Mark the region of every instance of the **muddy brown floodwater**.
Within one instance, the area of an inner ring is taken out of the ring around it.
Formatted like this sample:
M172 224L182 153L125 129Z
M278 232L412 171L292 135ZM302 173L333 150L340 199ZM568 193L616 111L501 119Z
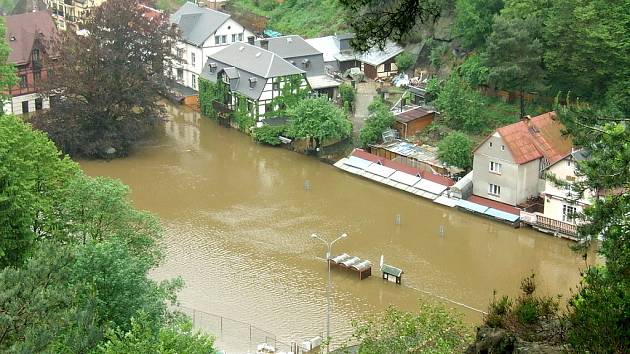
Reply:
M569 249L569 242L527 229L518 229L439 205L345 173L315 159L282 149L257 145L242 133L225 128L189 109L167 105L170 117L162 133L136 150L130 157L109 162L84 160L81 164L87 174L117 177L132 188L132 197L137 207L151 211L160 217L165 229L165 262L151 274L156 280L181 276L187 284L178 297L183 306L251 324L274 334L281 342L301 341L322 333L325 327L326 279L325 246L309 237L313 232L331 240L344 232L350 235L333 246L333 255L345 252L374 262L373 276L360 282L356 274L333 269L333 300L332 333L337 343L351 335L350 319L382 310L391 304L406 310L413 310L419 298L436 301L427 292L479 309L485 309L494 289L500 293L515 294L522 278L534 271L542 292L567 294L578 283L583 261ZM404 269L403 286L383 282L377 267L382 253L386 262ZM462 314L468 323L475 324L482 318L478 312L438 299ZM236 334L244 339L248 333Z

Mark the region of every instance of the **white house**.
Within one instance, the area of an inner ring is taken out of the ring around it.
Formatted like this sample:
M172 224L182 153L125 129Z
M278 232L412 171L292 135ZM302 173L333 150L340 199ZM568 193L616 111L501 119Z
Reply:
M547 176L544 191L540 194L544 199L544 212L541 214L535 212L536 222L533 226L546 231L560 232L571 235L575 235L576 225L580 221L575 219L576 215L582 213L584 208L592 204L597 195L588 189L581 196L576 190L575 183L582 181L584 177L580 176L576 176L576 163L587 158L588 153L583 150L578 150L572 152L564 157L564 158L549 166L546 172ZM556 181L564 182L562 185Z
M222 12L199 6L188 1L170 17L170 22L178 27L181 32L182 40L177 45L177 56L182 59L182 62L173 63L172 76L177 82L194 90L198 90L198 79L207 61L208 56L233 43L247 41L249 37L254 38L254 34L232 19L230 15Z

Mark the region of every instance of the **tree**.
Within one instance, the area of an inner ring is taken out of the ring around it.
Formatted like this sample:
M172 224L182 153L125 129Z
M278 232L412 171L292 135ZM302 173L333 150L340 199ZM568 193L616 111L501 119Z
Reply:
M455 19L453 25L453 31L455 35L461 42L463 46L470 49L483 48L488 37L492 31L493 17L498 14L503 7L503 0L457 0L455 10Z
M384 47L388 39L400 42L403 38L415 28L417 23L427 23L435 20L439 17L442 1L436 0L419 1L415 0L339 0L346 9L348 18L355 35L351 42L354 48L365 51L375 46Z
M454 315L442 306L420 302L418 312L414 313L405 312L397 310L393 307L389 307L383 314L368 316L352 323L354 329L353 338L359 342L358 353L382 354L389 353L448 353L463 352L469 339L469 332L463 324L460 318Z
M341 98L342 103L344 107L347 107L349 111L352 111L354 105L355 95L355 89L350 85L346 83L344 83L339 86L339 91Z
M630 243L627 238L630 233L630 193L630 132L628 128L629 118L610 111L583 104L571 103L565 107L557 106L556 111L567 130L572 135L574 144L588 150L589 158L577 164L577 174L584 177L584 181L575 184L579 193L589 190L598 192L601 196L595 200L594 204L586 208L581 218L583 223L578 226L578 234L582 241L577 249L586 253L586 249L599 239L603 240L598 250L605 260L605 266L592 266L586 270L581 286L575 296L571 298L568 317L571 324L568 335L568 342L579 352L587 352L627 353L630 349L630 324L627 317L630 312Z
M627 10L630 6L630 0L559 0L551 1L547 9L548 16L545 22L543 37L546 43L544 57L545 65L549 73L550 83L556 91L561 91L600 104L604 103L604 99L622 93L620 99L610 102L621 106L626 117L630 113L628 105L630 94L628 87L628 77L630 77L630 58L627 54L630 50L630 35L627 29L630 22L630 14Z
M490 70L485 64L481 56L479 55L472 55L467 57L465 61L457 68L457 72L461 77L463 79L470 84L471 87L476 87L487 84L489 78Z
M301 138L309 138L314 140L316 148L320 147L321 143L327 139L340 139L350 136L352 129L352 124L347 118L346 113L341 109L333 104L324 97L308 98L301 101L295 106L288 109L287 113L290 118L288 132L290 136Z
M463 80L456 74L452 74L450 78L438 89L432 86L432 92L438 92L434 103L438 109L442 112L443 118L448 126L455 129L460 129L470 133L479 133L487 128L487 116L483 114L482 108L487 100L476 91L472 89L468 83Z
M99 346L99 353L106 354L128 354L143 353L166 354L213 354L216 352L213 346L215 340L210 336L201 334L192 330L192 324L188 319L178 317L168 323L164 324L157 332L153 327L150 318L140 311L137 318L131 319L131 329L128 331L116 330L118 331L110 330L107 335L107 341L103 344Z
M51 109L37 116L33 121L36 127L46 131L63 151L70 154L98 158L126 155L137 141L151 131L152 127L160 123L163 111L157 101L167 71L164 64L176 60L173 48L177 38L175 30L164 18L149 20L143 16L139 0L111 0L94 9L82 26L90 35L76 35L69 31L56 47L60 58L44 88L47 94L53 95Z
M66 191L70 180L80 173L78 166L60 153L51 141L41 132L33 131L31 127L14 116L0 116L0 177L0 267L11 265L20 265L30 253L37 239L49 237L51 230L49 226L59 201Z
M6 28L4 24L4 17L0 21L0 38L2 38L0 44L0 103L4 108L4 103L8 98L5 93L10 88L17 83L17 79L15 66L6 62L11 51L11 50L6 41Z
M472 151L473 143L466 135L460 132L451 132L443 139L438 144L438 158L449 165L458 167L466 170L470 168L472 164Z
M520 103L521 117L525 116L524 94L525 90L539 90L543 89L544 72L542 66L543 49L541 40L535 36L535 29L542 24L533 15L526 18L509 16L509 12L502 11L501 15L495 17L492 34L488 37L486 49L487 64L490 68L489 80L496 83L499 87L509 90L518 90L520 94Z
M388 108L386 104L381 99L375 99L368 107L369 115L365 122L365 124L362 128L359 135L361 146L365 148L369 147L369 145L376 143L382 138L382 133L393 125L395 121L395 118L393 114Z
M411 68L414 63L413 57L407 52L402 52L402 53L398 55L395 59L396 65L399 71L400 72L404 72Z

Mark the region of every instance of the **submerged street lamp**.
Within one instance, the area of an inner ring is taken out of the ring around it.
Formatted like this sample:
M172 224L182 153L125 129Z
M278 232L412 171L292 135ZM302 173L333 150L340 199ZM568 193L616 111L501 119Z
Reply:
M310 238L316 239L326 244L327 248L326 258L328 269L328 275L327 298L327 334L326 336L327 340L330 340L330 327L331 305L331 269L330 262L332 245L338 241L348 236L345 232L340 236L331 242L328 241L318 236L317 234L313 233ZM329 353L330 345L328 342L327 349L327 353Z

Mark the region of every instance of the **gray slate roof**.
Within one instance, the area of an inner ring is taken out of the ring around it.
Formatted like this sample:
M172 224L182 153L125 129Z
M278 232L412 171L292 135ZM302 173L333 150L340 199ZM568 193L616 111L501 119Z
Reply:
M208 56L208 64L214 60L230 65L240 70L243 70L264 78L284 76L304 73L304 70L299 69L276 54L256 46L251 45L247 43L234 43L221 50Z
M181 31L182 36L186 42L197 46L201 46L205 40L209 37L224 23L230 18L230 15L225 13L198 6L192 2L187 2L170 16L170 22L177 25Z
M316 49L301 37L297 35L288 35L274 38L265 38L268 42L268 50L277 54L282 58L289 58L305 56L323 54ZM261 40L257 40L256 43L259 47Z

